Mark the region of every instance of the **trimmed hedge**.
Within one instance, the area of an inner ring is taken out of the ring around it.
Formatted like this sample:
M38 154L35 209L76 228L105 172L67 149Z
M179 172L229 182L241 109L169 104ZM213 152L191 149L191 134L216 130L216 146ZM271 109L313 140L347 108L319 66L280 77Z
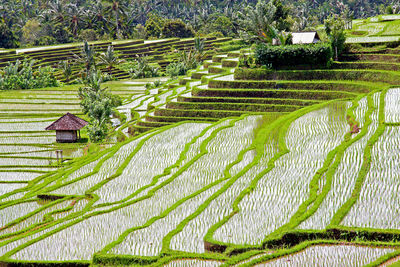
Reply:
M271 66L276 69L283 68L288 66L307 65L312 68L319 67L329 67L333 54L332 49L330 45L325 43L318 43L320 44L300 45L274 46L264 44L260 44L256 47L255 54L256 63L262 65Z

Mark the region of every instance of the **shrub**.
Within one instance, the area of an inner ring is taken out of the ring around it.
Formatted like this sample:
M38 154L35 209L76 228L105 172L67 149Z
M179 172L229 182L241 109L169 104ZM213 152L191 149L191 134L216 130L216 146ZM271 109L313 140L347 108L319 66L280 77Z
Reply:
M19 43L17 38L12 31L5 22L0 19L0 47L5 48L15 48L19 47Z
M223 33L216 31L218 32L213 32L206 35L208 37L213 37L220 38L224 37Z
M263 44L257 45L255 53L256 63L261 65L268 66L270 65L274 68L281 68L287 66L291 66L306 65L324 67L330 66L332 55L333 55L331 46L329 44L321 43L322 44L300 45L274 46Z
M137 24L135 28L131 36L132 36L133 39L146 39L147 35L147 32L144 26L140 24Z
M181 38L186 38L193 37L195 33L194 32L194 31L190 26L186 25L183 21L178 19L179 20L170 20L165 23L162 29L162 33L163 37L168 38L176 37Z
M68 28L64 27L61 23L56 23L54 28L53 35L55 39L56 39L58 43L68 43L72 41L73 40L72 35L69 31Z
M30 19L32 20L28 20L22 29L22 42L26 44L34 44L41 36L42 32L41 27L39 21L35 19Z
M188 70L183 62L175 62L171 63L167 66L166 71L167 76L169 76L172 78L183 75L185 75L187 71Z
M325 31L330 41L335 53L335 60L338 60L339 56L342 52L343 51L346 39L345 25L345 21L342 18L338 17L331 17L327 19L324 21Z
M92 29L85 29L84 31L83 29L79 35L79 39L83 41L94 41L98 40L98 36L96 32Z
M210 25L212 30L212 32L218 32L222 33L223 36L232 36L234 32L234 26L231 20L227 17L222 15L223 16L220 16Z
M58 81L54 78L54 70L49 67L45 67L34 70L33 67L34 61L30 61L26 60L22 63L18 60L15 64L9 64L0 74L0 90L9 90L28 89L50 87L59 85Z
M150 14L145 24L145 29L148 37L156 37L156 38L160 37L164 23L164 20L160 17L154 14Z
M53 37L51 36L41 36L41 37L36 40L35 39L34 45L37 46L44 46L57 44L57 40Z
M126 68L127 68L130 75L133 79L142 78L147 78L156 77L160 76L159 72L159 68L153 66L148 63L148 59L145 57L139 57L139 58L135 60L128 63Z
M79 96L81 100L80 104L83 108L83 112L91 119L88 128L88 134L91 141L96 142L102 141L107 135L113 108L120 106L122 102L119 96L112 95L108 89L101 86L103 81L101 72L97 71L89 72L89 74L86 81L85 79L85 87L79 88Z

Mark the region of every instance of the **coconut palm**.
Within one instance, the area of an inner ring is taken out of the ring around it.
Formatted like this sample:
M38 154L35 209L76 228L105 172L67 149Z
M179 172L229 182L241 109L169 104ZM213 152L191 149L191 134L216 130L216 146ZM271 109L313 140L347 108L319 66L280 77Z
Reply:
M94 68L95 70L96 66L96 53L93 47L90 46L87 41L85 41L81 51L80 55L75 55L75 62L78 64L82 64L85 66L86 76L89 75L91 69Z
M51 15L52 13L53 20L59 23L63 23L65 19L65 7L64 3L59 0L55 0L49 4L49 11Z
M80 25L82 24L86 15L85 9L83 7L79 7L75 4L68 4L66 10L66 16L68 20L71 33L76 37L78 36L79 30Z
M271 43L273 38L275 38L273 29L272 29L274 22L274 16L276 9L272 1L265 2L260 0L255 7L251 6L247 6L244 12L239 12L239 23L242 35L245 39L253 41L256 39L266 42Z
M117 54L114 52L114 48L112 46L108 46L107 52L100 54L99 59L100 63L106 66L108 72L111 76L112 70L114 67L115 66L122 63L124 61L119 59Z
M94 28L98 33L102 35L106 33L109 33L109 26L110 22L107 18L107 9L106 7L101 0L98 0L92 3L91 3L88 10L89 10L88 15L88 19L86 22L90 29L90 26Z

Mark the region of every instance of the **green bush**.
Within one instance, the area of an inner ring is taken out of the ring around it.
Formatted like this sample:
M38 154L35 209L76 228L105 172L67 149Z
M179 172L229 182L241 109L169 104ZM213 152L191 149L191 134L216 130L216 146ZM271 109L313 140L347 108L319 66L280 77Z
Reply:
M98 36L96 32L92 29L85 29L84 31L83 29L79 35L79 39L83 41L96 41L98 40Z
M272 65L273 68L281 68L286 66L290 66L307 65L314 67L316 66L321 67L329 67L331 62L332 56L333 54L331 46L329 44L321 43L322 44L298 45L272 46L265 44L259 44L256 48L255 53L256 63L262 65L267 66Z
M160 75L159 70L160 69L156 67L149 64L148 59L145 57L140 57L135 60L127 63L125 67L123 68L127 69L132 79L144 78L159 77Z
M0 47L3 48L15 48L19 47L19 43L17 38L14 34L13 32L8 26L1 18L0 21Z
M110 123L110 117L112 114L114 108L122 104L122 101L120 97L112 94L107 88L102 88L103 77L101 71L93 71L89 73L84 87L79 88L79 97L81 100L80 104L84 112L90 119L89 125L87 127L89 137L92 142L100 142L107 136Z
M132 35L131 33L131 38L136 39L146 39L147 37L147 33L146 29L143 25L139 24L138 24L133 31Z
M178 19L179 20L170 20L165 23L162 29L162 36L166 38L171 38L175 37L182 38L187 38L192 37L195 35L194 31L190 26L186 25L183 21Z
M164 20L160 17L157 15L152 13L146 21L145 26L145 30L147 34L147 37L154 37L159 38L161 34L164 23Z
M57 40L54 37L50 36L41 36L41 37L34 41L34 45L37 46L44 46L57 44Z
M173 62L168 65L166 69L166 75L172 77L172 78L175 77L183 75L185 75L187 71L188 70L183 62Z
M25 60L22 64L19 60L14 64L10 64L1 71L0 72L0 90L9 90L30 89L37 88L52 87L59 86L59 82L57 80L54 76L54 70L49 67L45 67L33 70L33 66L34 62L32 59L31 61Z

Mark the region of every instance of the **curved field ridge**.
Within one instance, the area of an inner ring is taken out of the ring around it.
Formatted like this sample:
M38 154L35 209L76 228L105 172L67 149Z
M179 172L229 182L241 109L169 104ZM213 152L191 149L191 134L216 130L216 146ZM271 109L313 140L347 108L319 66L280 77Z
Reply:
M399 205L399 155L400 138L399 91L400 49L383 47L355 47L330 69L270 70L238 67L240 57L252 51L247 49L215 55L208 54L203 66L189 72L188 76L168 81L155 89L145 85L158 79L107 82L106 86L115 94L122 96L123 104L114 120L116 133L103 150L93 152L84 142L76 144L55 144L55 133L43 129L66 111L81 112L77 95L79 85L33 90L0 92L1 111L0 116L0 265L94 266L253 266L258 264L277 266L377 266L395 261L400 256ZM187 48L194 40L174 40L148 42L139 41L123 45L124 57L128 57L144 46L151 46L156 62L171 47ZM356 24L359 30L369 31L367 38L386 38L397 29L393 27L378 28L379 20ZM56 163L55 152L58 148L65 150L64 162ZM35 51L38 57L49 57L40 51ZM211 40L207 40L207 48L212 48ZM160 61L163 69L168 62Z
M374 101L372 100L372 96L369 96L370 101L374 102L374 110L371 116L371 122L364 126L364 130L355 137L345 151L340 154L341 160L330 180L332 180L332 184L328 193L318 209L310 218L302 222L302 224L298 227L301 229L324 229L328 226L334 215L345 202L350 198L355 185L356 179L361 169L364 160L363 157L363 153L369 139L370 139L377 129L379 124L378 118L379 110L379 99L380 93L377 93L373 95L374 97ZM359 114L362 121L366 121L367 111L363 108L365 112ZM357 109L363 105L364 97L359 103ZM330 175L329 171L327 175Z
M307 196L310 182L317 170L321 168L328 153L338 145L339 145L349 128L345 119L346 105L341 103L336 105L331 105L303 116L292 123L285 138L289 152L276 161L273 169L262 177L253 191L241 201L239 207L241 211L215 232L214 236L218 241L239 244L258 244L269 234L288 222L291 217Z
M400 225L399 222L400 212L398 208L400 205L399 195L400 185L400 167L399 163L400 157L398 152L398 148L400 144L400 127L386 127L385 131L374 145L371 154L371 166L361 190L359 198L354 206L350 210L343 221L342 225L353 227L360 227L384 229L399 229Z
M399 108L400 102L400 88L395 88L397 89L391 89L387 92L385 100L385 122L388 123L400 123L400 112Z
M253 266L274 266L278 267L291 266L301 267L323 266L352 267L356 267L363 266L374 261L384 255L393 252L395 249L385 248L376 248L348 245L338 245L334 246L313 246L301 251L296 254L284 257L257 265Z

